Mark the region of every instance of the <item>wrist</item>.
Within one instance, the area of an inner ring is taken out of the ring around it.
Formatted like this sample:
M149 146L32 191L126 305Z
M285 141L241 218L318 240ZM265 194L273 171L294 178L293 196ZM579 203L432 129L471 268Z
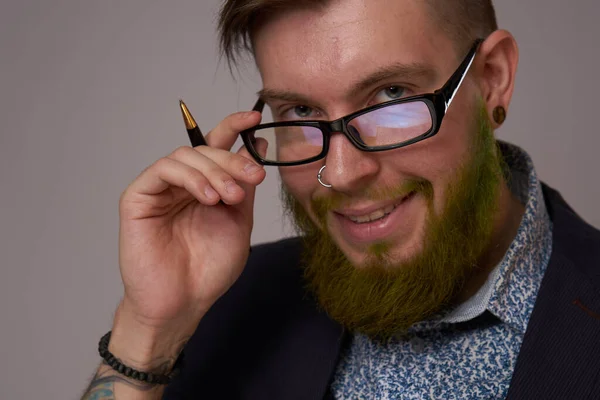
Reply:
M129 311L125 303L121 302L116 312L109 344L109 351L122 362L134 368L151 372L165 373L169 371L196 328L186 327L173 324L163 328L159 328L146 324Z
M111 332L109 332L102 337L99 343L99 354L103 359L105 364L109 366L115 371L127 378L131 380L144 382L153 385L166 385L170 383L175 376L179 374L183 360L181 356L173 367L172 371L166 372L170 369L171 365L167 364L159 368L152 368L144 370L139 370L129 365L125 364L109 351L108 346L111 336Z

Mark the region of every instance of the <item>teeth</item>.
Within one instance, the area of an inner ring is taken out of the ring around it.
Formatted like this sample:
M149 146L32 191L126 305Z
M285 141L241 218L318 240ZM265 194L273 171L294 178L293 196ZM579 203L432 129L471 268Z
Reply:
M348 218L354 222L359 224L364 223L371 222L383 218L389 214L395 209L397 205L391 205L387 207L377 210L370 214L362 216L348 216Z

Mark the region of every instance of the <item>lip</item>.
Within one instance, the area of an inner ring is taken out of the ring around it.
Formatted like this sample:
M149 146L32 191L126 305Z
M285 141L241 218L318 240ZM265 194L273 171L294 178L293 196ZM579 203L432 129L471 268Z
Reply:
M332 213L334 217L332 221L343 237L348 242L358 244L365 244L379 240L386 239L401 228L405 224L408 219L409 213L417 197L417 193L413 192L403 198L388 202L358 209L357 208L341 210L337 210ZM396 205L393 211L381 219L361 224L357 224L349 219L348 216L356 217L369 214L377 210L390 206L391 205Z
M384 209L389 206L399 204L406 200L406 199L415 193L408 193L405 197L384 203L363 207L355 207L351 209L342 209L334 210L333 212L342 216L357 217L367 215L381 209Z

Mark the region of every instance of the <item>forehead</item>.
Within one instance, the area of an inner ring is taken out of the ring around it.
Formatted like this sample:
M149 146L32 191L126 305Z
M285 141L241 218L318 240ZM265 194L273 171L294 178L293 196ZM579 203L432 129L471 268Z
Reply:
M442 69L448 64L455 65L453 47L449 41L434 24L424 0L336 0L325 8L286 12L273 18L260 28L254 35L255 57L265 88L301 92L317 92L341 90L350 82L356 81L361 76L393 64L426 65Z

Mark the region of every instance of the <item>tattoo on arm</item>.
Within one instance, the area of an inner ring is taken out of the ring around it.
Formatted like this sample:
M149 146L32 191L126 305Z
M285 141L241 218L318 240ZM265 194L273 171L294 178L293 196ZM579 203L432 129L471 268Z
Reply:
M140 392L149 392L160 387L160 386L128 378L120 374L111 367L104 360L81 399L82 400L116 400L115 393L115 384L122 384ZM152 368L151 372L159 374L165 374L169 372L176 361L176 358L161 358L154 361L155 368ZM180 352L187 342L187 339L180 344Z
M116 400L114 392L116 382L117 383L121 383L139 391L149 391L156 388L156 385L151 384L127 378L119 374L114 370L103 360L102 366L92 380L85 394L83 395L82 400ZM164 366L168 368L168 364Z

